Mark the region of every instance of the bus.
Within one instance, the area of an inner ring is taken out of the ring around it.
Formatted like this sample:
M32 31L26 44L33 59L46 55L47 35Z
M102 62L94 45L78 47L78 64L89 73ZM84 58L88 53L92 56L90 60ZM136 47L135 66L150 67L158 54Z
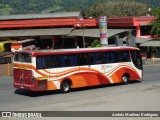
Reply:
M11 51L14 52L20 51L23 50L35 50L36 48L35 43L35 39L25 39L25 40L14 42L12 43L11 47Z
M101 85L119 83L127 84L128 82L136 80L141 81L142 79L142 74L143 70L142 61L140 54L140 50L138 48L130 47L104 47L102 48L86 48L72 49L50 50L28 51L22 51L15 53L13 65L14 87L18 89L24 89L34 91L43 91L56 90L60 89L64 93L70 92L71 89L76 88Z
M11 52L11 44L14 42L16 42L16 40L7 40L5 41L1 41L0 44L0 52Z

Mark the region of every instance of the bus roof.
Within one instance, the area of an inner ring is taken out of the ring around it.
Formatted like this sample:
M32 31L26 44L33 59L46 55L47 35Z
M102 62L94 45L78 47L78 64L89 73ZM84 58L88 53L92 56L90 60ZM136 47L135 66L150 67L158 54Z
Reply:
M69 54L84 53L95 52L112 51L127 50L139 50L138 48L134 47L122 46L124 47L108 47L92 48L86 48L70 49L65 49L49 50L33 50L35 51L31 50L22 51L20 52L31 54L35 57L35 56L44 55L59 54Z
M23 43L33 41L36 39L25 39L25 40L14 42L15 43Z

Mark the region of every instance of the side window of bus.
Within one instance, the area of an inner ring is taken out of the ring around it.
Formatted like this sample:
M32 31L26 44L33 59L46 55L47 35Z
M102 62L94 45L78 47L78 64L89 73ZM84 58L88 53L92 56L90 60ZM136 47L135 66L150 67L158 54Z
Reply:
M105 63L105 53L97 53L97 61L98 59L97 63L99 64L101 64Z
M56 68L58 64L57 56L53 55L54 56L50 56L49 62L50 64L50 68Z
M70 60L69 55L61 55L57 56L57 63L58 61L57 66L58 67L69 67L70 65Z
M69 58L69 65L72 66L77 66L77 55L70 55Z
M62 64L64 64L61 66L65 67L68 67L69 65L69 59L67 55L62 56L61 58L63 62Z
M119 51L121 52L116 52L116 62L129 62L130 60L129 51Z
M109 63L110 59L109 57L109 53L107 51L105 54L105 63Z
M77 55L60 55L56 56L54 55L50 57L50 68L54 68L65 67L73 66L77 66Z
M49 63L50 65L49 58L48 56L38 56L36 60L37 69L45 69L49 68Z
M88 62L90 65L94 64L94 55L95 54L91 53L89 54L88 55Z
M130 60L130 58L129 51L123 51L122 54L122 58L123 62L129 62Z
M79 60L78 58L79 62L79 65L87 65L88 63L88 61L87 54L79 54L78 56Z
M38 56L36 60L37 69L44 69L45 67L45 57L39 56Z
M68 66L67 57L66 55L58 55L56 60L57 62L57 68L61 67L65 67Z
M110 63L114 63L115 61L115 52L110 52L109 55L109 61Z
M97 53L90 53L88 56L88 62L90 65L99 64L98 55Z
M116 62L122 62L122 52L116 52L115 55L116 58Z

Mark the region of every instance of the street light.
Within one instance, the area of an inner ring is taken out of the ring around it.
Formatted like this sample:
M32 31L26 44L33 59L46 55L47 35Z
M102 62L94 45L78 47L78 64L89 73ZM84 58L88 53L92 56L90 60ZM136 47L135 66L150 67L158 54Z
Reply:
M85 48L85 35L84 37L85 32L85 28L83 28L88 26L88 25L87 23L85 27L83 23L82 25L83 29L83 48Z
M85 43L84 30L84 24L82 24L83 30L83 48L85 48Z

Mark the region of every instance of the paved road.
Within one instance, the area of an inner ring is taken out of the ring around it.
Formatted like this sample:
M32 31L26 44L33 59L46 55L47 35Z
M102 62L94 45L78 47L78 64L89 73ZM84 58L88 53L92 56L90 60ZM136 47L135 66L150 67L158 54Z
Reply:
M45 111L56 111L60 110L65 111L74 111L76 110L89 111L141 111L145 110L150 111L160 111L160 101L159 103L160 97L160 66L145 66L144 69L144 77L142 82L138 83L134 83L127 85L117 85L89 88L74 90L71 93L67 94L62 94L58 91L44 92L36 93L17 90L15 90L12 86L13 81L12 77L0 77L0 111L18 110L19 111L23 110L26 111L32 111L36 110Z

